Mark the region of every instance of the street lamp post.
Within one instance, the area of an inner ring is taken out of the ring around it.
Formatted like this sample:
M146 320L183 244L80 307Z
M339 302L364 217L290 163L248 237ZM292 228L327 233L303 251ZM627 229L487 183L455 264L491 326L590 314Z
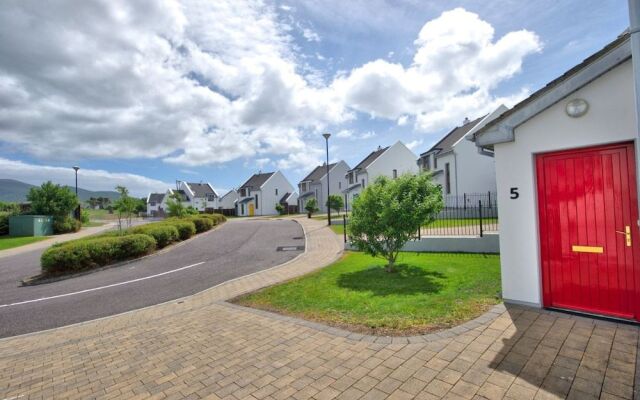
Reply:
M327 199L326 203L328 215L328 225L331 225L331 211L329 199L330 195L330 188L329 165L329 158L328 141L331 135L330 133L324 133L323 136L325 138L326 146L326 164L327 186Z
M75 190L76 198L78 199L78 170L81 168L78 166L73 166L72 168L74 169L75 173ZM78 205L74 213L77 220L80 220L79 201L79 199L78 201Z

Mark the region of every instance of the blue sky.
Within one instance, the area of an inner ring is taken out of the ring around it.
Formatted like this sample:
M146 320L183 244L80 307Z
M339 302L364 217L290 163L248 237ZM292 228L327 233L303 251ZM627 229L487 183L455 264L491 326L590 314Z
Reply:
M220 190L238 186L254 172L281 169L293 184L324 158L322 132L331 132L331 159L343 159L353 166L374 149L401 140L411 146L418 155L466 117L475 118L502 103L511 106L618 36L628 25L626 0L584 1L275 1L158 1L129 3L124 1L56 1L45 5L37 1L14 0L4 3L0 15L0 177L36 183L49 179L68 185L74 177L70 165L81 165L80 183L84 188L108 190L123 183L139 196L150 190L162 190L176 180L207 181Z

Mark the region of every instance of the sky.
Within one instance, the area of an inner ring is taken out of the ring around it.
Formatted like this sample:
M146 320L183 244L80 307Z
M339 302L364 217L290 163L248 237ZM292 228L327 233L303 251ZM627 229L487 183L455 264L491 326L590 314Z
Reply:
M330 161L344 160L352 167L379 146L387 146L401 140L419 155L466 118L474 119L504 104L509 108L608 43L628 27L627 0L449 1L403 0L183 0L85 0L4 0L0 9L0 176L35 184L48 180L65 185L74 183L73 165L79 165L79 186L91 190L110 190L121 183L138 197L175 186L175 180L210 182L220 193L239 186L255 172L281 170L294 185L325 158L324 132L332 133L329 143Z

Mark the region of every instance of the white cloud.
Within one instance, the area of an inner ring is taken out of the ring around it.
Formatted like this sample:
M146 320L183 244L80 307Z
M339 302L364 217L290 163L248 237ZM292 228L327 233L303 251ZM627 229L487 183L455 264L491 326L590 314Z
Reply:
M494 41L494 29L475 14L457 8L425 24L416 39L414 62L409 66L378 59L325 79L307 66L290 32L297 26L308 41L320 41L320 34L294 22L291 12L282 20L278 13L289 9L266 4L261 0L140 0L133 2L124 0L62 1L55 3L27 0L6 2L0 9L0 136L16 150L29 153L40 159L81 158L158 158L184 167L223 163L240 158L269 158L282 169L304 168L322 159L322 143L309 143L305 136L356 118L358 112L404 124L411 120L417 130L427 131L459 121L461 115L480 115L501 102L508 104L526 95L526 90L500 99L491 94L496 85L519 72L524 57L542 48L536 35L527 31L511 32ZM374 136L373 131L343 137L365 139Z
M97 191L108 190L114 190L117 185L121 185L127 187L132 195L141 197L146 195L150 192L163 192L176 185L139 175L126 173L115 173L102 170L94 170L81 168L78 172L78 186L84 189ZM0 178L13 179L32 184L37 185L49 180L58 184L75 186L75 172L70 168L31 164L20 161L0 158Z
M342 129L336 133L336 137L344 139L355 140L363 140L372 138L378 135L373 131L360 132L360 133L354 131L350 129Z
M419 139L406 143L406 145L410 150L414 151L423 144L423 140L422 139Z
M369 62L333 82L332 87L344 96L344 102L346 106L378 118L397 119L400 124L408 116L415 116L415 127L421 131L428 131L448 126L460 119L460 115L479 115L513 99L493 96L491 92L497 85L520 71L523 59L527 55L541 50L542 45L536 34L525 30L508 33L494 42L494 28L474 13L459 8L446 12L424 25L415 41L416 49L412 66L407 67L381 59ZM524 90L514 98L521 98L528 93Z

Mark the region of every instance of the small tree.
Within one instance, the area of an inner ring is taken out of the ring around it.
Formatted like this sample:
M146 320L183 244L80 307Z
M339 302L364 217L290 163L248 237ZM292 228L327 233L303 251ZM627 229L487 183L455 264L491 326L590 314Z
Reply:
M305 205L305 209L307 212L309 217L314 213L318 211L319 209L318 210L317 200L314 198L312 198L308 200Z
M326 205L329 208L336 211L339 216L340 210L344 205L343 199L342 196L334 194L329 196Z
M56 217L64 217L69 215L77 207L78 203L77 197L69 188L58 185L48 181L40 186L31 188L27 196L27 200L31 202L31 209L34 214L49 215Z
M48 181L40 186L31 188L27 196L27 200L31 202L31 209L33 214L49 215L53 216L54 220L53 227L55 233L64 233L76 231L80 228L80 224L69 216L75 210L79 203L77 197L69 188L58 185Z
M116 186L116 191L121 195L114 203L114 207L118 214L118 225L120 232L122 229L122 223L123 217L126 222L129 228L131 225L131 219L136 207L136 199L129 196L129 192L127 188L123 186Z
M443 206L442 193L439 187L432 182L430 175L426 174L415 175L404 175L394 180L381 176L373 184L368 186L354 201L349 226L350 238L355 247L370 255L384 258L387 262L386 271L391 272L395 271L395 263L399 253L407 241L414 237L420 226L433 221Z
M167 201L168 216L173 217L182 217L187 215L187 211L182 202L181 194L175 192L170 195Z
M275 208L277 212L281 215L283 215L285 210L285 208L282 204L278 203L276 203Z

